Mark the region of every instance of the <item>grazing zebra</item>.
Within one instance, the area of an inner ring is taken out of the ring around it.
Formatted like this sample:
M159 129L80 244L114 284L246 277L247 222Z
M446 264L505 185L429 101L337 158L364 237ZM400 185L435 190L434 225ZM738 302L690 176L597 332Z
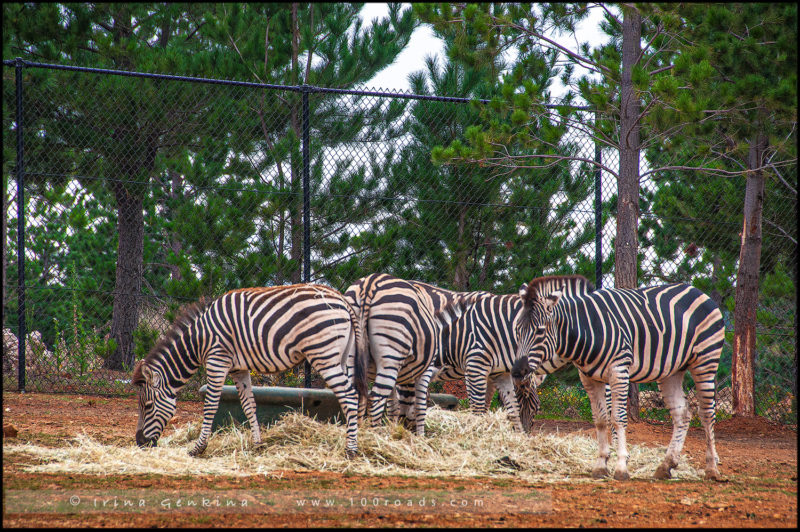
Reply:
M464 311L463 298L456 299L446 312L436 312L430 300L411 282L386 274L372 274L358 280L346 290L345 297L358 316L362 342L358 351L361 357L350 357L347 364L350 372L359 367L366 376L375 381L368 397L364 393L360 399L359 417L363 417L369 403L369 418L375 425L380 422L386 407L387 400L396 388L400 391L402 411L407 414L415 403L415 411L421 413L414 418L416 433L423 436L428 385L432 372L429 368L437 350L442 328Z
M520 382L516 390L510 373L517 354L517 348L514 328L523 305L517 295L496 295L486 292L467 293L470 304L468 309L447 331L442 350L434 363L438 369L433 380L465 380L472 411L478 415L487 411L491 397L486 391L489 383L498 389L503 404L514 427L521 431L530 430L533 417L539 409L535 386L544 379L543 375L555 371L567 362L561 361L557 364L546 364L539 368L537 381ZM541 289L551 291L560 290L570 294L594 291L594 285L583 276L563 276L552 280ZM415 285L423 288L435 305L446 306L456 293L424 283L412 281ZM520 399L524 405L525 423L520 420Z
M540 408L540 401L538 395L538 389L548 375L565 366L568 362L556 357L550 361L546 361L538 367L536 373L530 371L527 357L522 356L515 360L511 370L511 375L515 391L515 396L519 406L519 416L521 424L526 432L530 432L533 424L534 419ZM487 394L487 408L492 395L494 390L489 390Z
M610 383L612 402L612 421L617 433L618 457L614 479L627 479L626 405L629 382L657 382L674 423L673 434L664 460L655 473L655 478L670 478L672 468L677 466L691 417L682 387L683 376L688 369L695 382L700 417L707 439L705 477L719 479L714 436L715 406L715 377L724 340L724 324L721 312L711 298L688 284L676 284L636 289L604 289L581 295L563 296L557 291L545 293L539 291L540 284L534 280L519 292L524 308L524 318L517 323L518 354L528 356L530 367L535 371L541 363L556 356L569 361L578 367L581 380L589 396L598 437L599 453L593 472L595 478L606 476L609 447L604 402L603 383Z
M135 439L139 446L154 446L176 408L176 393L203 364L207 370L207 384L201 433L190 455L196 456L205 451L226 375L230 374L236 385L241 403L251 428L254 445L260 445L261 441L249 371L273 373L289 369L305 359L318 371L337 398L346 418L347 430L346 453L349 458L357 452L357 419L358 395L343 368L343 359L350 351L358 349L360 331L355 313L339 292L324 286L308 284L233 290L208 303L202 300L188 308L144 359L135 365L132 382L139 387L139 418ZM360 394L366 393L366 380L357 367L353 379Z
M518 357L511 369L511 373L515 388L517 400L520 408L520 419L526 431L530 432L533 421L540 407L540 402L537 393L538 388L542 383L547 375L567 365L570 361L555 357L550 360L544 360L535 373L531 372L527 357ZM611 399L610 386L605 384L605 407L604 414L608 421L608 415L611 410ZM611 428L612 442L616 437L616 432L612 424Z

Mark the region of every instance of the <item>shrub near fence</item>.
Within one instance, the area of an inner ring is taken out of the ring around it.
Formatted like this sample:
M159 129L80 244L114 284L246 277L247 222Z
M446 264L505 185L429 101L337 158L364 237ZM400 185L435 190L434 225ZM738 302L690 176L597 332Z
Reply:
M21 329L26 339L25 390L115 394L132 393L129 368L163 333L182 305L238 287L312 281L343 289L358 277L380 271L453 289L511 293L536 275L580 273L606 287L613 285L616 181L588 164L573 162L500 174L477 165L432 165L430 150L464 138L468 127L481 124L480 103L430 94L423 75L414 87L415 94L266 85L5 61L3 95L5 213L3 390L16 390L20 383L16 349ZM738 221L690 218L675 211L677 182L691 194L693 176L673 174L648 177L642 184L639 279L643 285L680 281L693 283L719 301L731 332ZM796 260L792 237L764 229L756 388L759 414L796 425L794 324ZM142 229L142 277L124 305L116 269L123 226ZM567 129L555 147L565 154L616 166L616 152L595 149L594 141L578 130ZM551 378L555 411L582 417L580 384L558 373ZM770 215L796 215L796 198L776 185L765 192ZM135 224L119 206L121 189L140 198L142 219ZM730 180L729 194L719 198L730 213L742 212L743 184ZM275 384L320 383L301 368L260 382ZM722 382L730 372L730 350L724 354L718 378ZM574 120L591 123L595 113L576 107ZM23 113L21 147L16 138L18 95ZM108 362L128 346L130 356L122 365ZM183 394L190 397L203 381L194 379ZM128 330L114 313L128 314ZM703 242L694 241L697 227L702 227Z

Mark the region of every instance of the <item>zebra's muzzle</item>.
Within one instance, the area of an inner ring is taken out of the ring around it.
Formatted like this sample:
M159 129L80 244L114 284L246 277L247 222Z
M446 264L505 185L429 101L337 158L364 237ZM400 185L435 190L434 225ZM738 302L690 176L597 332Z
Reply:
M150 447L155 447L157 443L157 438L146 438L144 435L142 430L138 430L136 433L136 441L137 445L141 448Z

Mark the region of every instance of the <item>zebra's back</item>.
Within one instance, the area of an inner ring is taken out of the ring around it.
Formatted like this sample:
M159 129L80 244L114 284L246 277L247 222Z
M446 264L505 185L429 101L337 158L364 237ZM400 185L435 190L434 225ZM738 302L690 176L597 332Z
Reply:
M222 295L210 304L203 318L207 326L206 330L214 332L216 344L232 355L232 370L248 369L263 373L273 373L289 369L306 358L320 356L331 359L329 363L340 363L339 357L344 353L333 345L348 342L353 328L354 314L341 294L331 288L320 285L301 284L285 286L250 288L234 290Z
M717 362L719 348L724 340L724 324L721 312L711 298L696 288L686 284L672 284L638 289L603 289L565 300L564 314L569 316L568 339L562 355L574 361L589 375L607 378L606 371L610 361L624 343L631 348L630 380L636 382L651 382L694 365ZM716 354L717 360L703 360L710 354Z

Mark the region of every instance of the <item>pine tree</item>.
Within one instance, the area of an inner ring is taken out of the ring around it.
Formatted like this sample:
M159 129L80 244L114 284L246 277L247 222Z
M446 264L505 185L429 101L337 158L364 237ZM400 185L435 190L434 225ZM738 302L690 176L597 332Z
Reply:
M668 149L683 154L695 153L712 160L709 182L700 183L690 177L683 180L692 187L689 191L667 190L658 197L663 205L676 205L676 195L710 193L690 210L693 216L708 217L708 201L715 205L713 211L729 220L735 216L730 207L743 205L744 221L741 233L724 239L729 247L716 253L715 268L723 254L730 261L735 241L739 244L734 310L733 360L734 410L737 415L750 416L755 414L754 386L760 274L773 269L780 259L792 261L796 281L796 258L791 258L796 242L796 233L786 217L786 204L764 202L765 194L777 200L781 191L792 193L796 212L796 64L797 17L795 4L736 4L705 6L690 5L665 7L665 11L680 18L684 57L676 59L668 94L673 104L671 120L691 118L691 127L684 129L684 137L672 138ZM766 241L762 239L762 220L767 211L767 219L780 232L770 239L767 263L760 262ZM721 195L712 191L738 190L738 201L719 206ZM706 72L701 81L696 66L688 61L687 57L702 57ZM676 164L672 164L678 171L692 164ZM707 249L720 249L712 242ZM764 191L768 181L772 190Z
M139 301L142 289L144 245L144 198L164 146L172 144L180 133L180 123L190 119L186 114L162 112L168 101L180 100L170 87L146 81L110 76L87 76L39 69L27 71L29 126L42 132L39 138L28 147L42 157L29 159L29 177L52 182L63 182L73 177L89 187L102 186L112 194L116 210L118 234L117 261L111 334L118 348L106 361L107 367L115 369L129 368L133 361L132 335L137 326ZM197 8L173 4L19 4L4 7L4 32L9 32L8 42L4 44L4 54L14 53L26 59L115 69L202 75L210 72L213 52L203 49L194 37L199 23L195 18Z
M213 23L203 31L217 42L236 51L217 67L219 74L228 78L294 86L311 85L319 87L349 89L361 85L394 60L407 43L416 24L411 10L401 11L399 4L390 4L388 18L374 22L370 28L363 28L359 16L362 3L292 4L220 4L213 7ZM343 274L352 270L350 242L346 231L368 217L373 205L358 195L359 190L374 188L379 176L372 174L370 166L359 161L373 157L370 152L340 154L351 142L386 142L401 133L390 129L381 131L378 127L402 113L404 105L316 92L309 97L311 180L313 223L311 240L321 259L315 261L315 277L323 276L339 288L347 287ZM301 140L303 131L302 96L300 92L262 91L260 97L249 104L235 120L253 132L241 150L242 166L255 173L273 189L274 195L264 213L264 223L273 228L269 237L275 244L271 253L280 265L273 282L301 282L303 225Z
M115 294L111 331L120 348L107 361L108 367L121 368L132 364L132 337L137 324L140 293L191 299L243 285L273 284L298 280L302 235L301 152L301 96L298 92L258 91L226 87L26 69L26 130L43 132L27 142L28 186L79 186L97 199L113 199L119 231L116 277L103 287ZM4 5L4 58L19 56L33 60L128 70L279 83L347 87L363 82L389 63L406 44L415 24L411 12L392 5L389 17L364 31L358 18L360 4L164 5ZM357 203L337 209L321 189L357 185L364 171L358 164L331 179L321 171L327 136L336 132L340 144L357 138L362 129L375 126L399 108L374 105L344 121L336 114L338 98L326 94L311 101L314 168L315 208L326 207L337 216L367 208ZM73 245L69 252L80 263L92 258ZM4 90L5 110L13 109L13 91ZM53 195L56 211L73 209ZM328 222L316 230L331 231ZM268 175L277 166L278 178Z

